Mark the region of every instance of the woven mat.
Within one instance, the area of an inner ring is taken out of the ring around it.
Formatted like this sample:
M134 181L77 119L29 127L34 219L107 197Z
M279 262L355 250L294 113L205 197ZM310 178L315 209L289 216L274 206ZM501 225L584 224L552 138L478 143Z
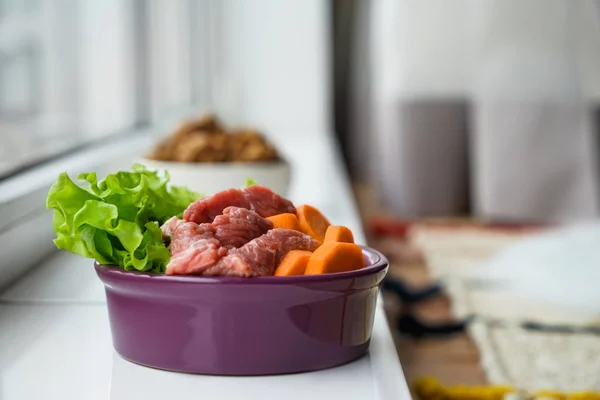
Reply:
M600 335L577 333L564 333L531 331L520 327L521 322L534 322L543 324L579 327L600 325L592 315L580 314L524 299L502 291L470 287L465 281L471 271L496 252L519 240L527 233L466 226L455 228L429 226L416 224L410 230L408 238L410 243L421 250L431 274L443 283L451 300L453 313L456 318L476 316L476 321L469 325L469 333L478 347L483 365L490 383L509 384L528 390L551 389L567 391L590 390L600 390Z
M567 392L591 390L600 390L600 336L589 334L565 334L530 331L514 326L508 327L491 326L485 323L475 322L469 326L469 333L480 350L481 362L491 384L508 384L528 390L555 390Z

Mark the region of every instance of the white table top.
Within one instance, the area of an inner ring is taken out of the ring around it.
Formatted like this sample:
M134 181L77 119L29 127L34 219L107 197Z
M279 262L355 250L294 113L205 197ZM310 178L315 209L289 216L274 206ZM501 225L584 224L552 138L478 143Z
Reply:
M225 399L263 399L267 398L304 399L308 393L313 400L358 399L411 399L409 394L380 301L376 315L371 345L368 355L350 364L318 372L264 377L219 377L174 373L138 366L122 359L113 351L103 288L92 267L92 262L66 253L57 253L40 266L0 294L0 399L59 399L63 400L100 399L123 400L138 399L149 400L209 398L215 396ZM326 140L308 141L304 138L290 139L277 144L292 164L294 171L290 197L295 202L316 204L334 223L348 225L354 232L358 243L365 241L360 221L338 151L328 136Z

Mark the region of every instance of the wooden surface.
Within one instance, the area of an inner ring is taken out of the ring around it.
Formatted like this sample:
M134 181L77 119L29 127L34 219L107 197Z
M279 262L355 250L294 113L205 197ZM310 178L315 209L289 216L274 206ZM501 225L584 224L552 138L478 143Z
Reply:
M414 379L427 375L436 377L443 383L449 385L457 384L484 385L486 381L484 373L480 365L478 351L471 339L465 333L438 339L415 339L401 335L395 328L395 322L398 316L405 312L409 311L429 322L439 322L451 320L449 301L444 295L413 306L402 305L393 295L385 294L386 312L392 329L398 354L407 380L410 385ZM369 237L369 245L383 252L390 260L390 275L401 279L417 288L430 282L426 266L421 263L410 261L410 250L400 240L389 237ZM369 218L377 216L386 216L385 212L378 204L373 192L368 186L356 184L355 191L361 214L366 225Z
M414 339L401 335L395 330L394 337L398 354L408 382L425 375L434 376L447 385L458 384L481 385L486 383L485 377L479 362L479 354L474 344L466 334L457 334L446 338L424 339ZM431 322L451 321L449 303L445 295L411 307L401 305L393 295L385 295L386 311L391 327L402 312L411 311L423 320ZM426 274L426 269L424 265L403 265L392 261L390 275L409 281L421 281ZM377 242L371 244L377 248Z

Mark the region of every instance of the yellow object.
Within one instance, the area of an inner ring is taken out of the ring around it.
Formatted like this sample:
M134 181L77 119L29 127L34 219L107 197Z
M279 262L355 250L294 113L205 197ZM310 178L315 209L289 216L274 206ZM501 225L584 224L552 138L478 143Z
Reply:
M417 379L413 383L413 388L419 399L420 400L503 400L507 394L516 393L515 389L509 386L493 385L485 387L453 386L445 387L436 379L432 377L425 377ZM577 400L600 400L600 392L588 392L564 393L556 391L545 390L536 392L527 396L527 398L538 399Z
M441 384L435 378L429 377L424 377L416 380L413 384L413 388L414 390L421 400L441 400L445 398L445 390Z
M545 391L539 391L535 393L535 397L538 398L547 398L559 400L566 400L567 398L567 394L561 393L562 392L543 390Z
M600 400L600 393L596 392L575 392L567 396L567 400Z

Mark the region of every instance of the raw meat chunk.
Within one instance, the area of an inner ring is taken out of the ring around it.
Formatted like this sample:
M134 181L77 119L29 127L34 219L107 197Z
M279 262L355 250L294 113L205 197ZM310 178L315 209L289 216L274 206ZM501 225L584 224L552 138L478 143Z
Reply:
M199 199L188 206L184 213L184 220L199 223L213 222L215 217L222 214L224 209L229 206L243 208L254 211L263 217L268 217L282 213L295 213L295 208L292 202L275 193L268 188L262 186L254 185L242 190L236 189L225 190L206 198Z
M216 216L220 215L226 207L233 206L243 208L249 208L243 192L238 189L229 189L217 193L212 196L200 199L190 204L183 214L184 220L194 222L199 224L201 223L212 222Z
M295 208L292 202L288 200L266 187L257 185L253 185L243 189L245 197L252 209L264 218L283 213L289 213L296 214Z
M172 255L184 250L191 246L196 241L202 239L213 239L215 232L211 224L198 224L184 221L176 217L173 217L163 224L161 228L164 237L169 237L171 240L170 251Z
M276 264L271 272L273 272L276 266L284 259L288 252L294 250L315 251L319 246L319 242L310 236L296 230L284 229L272 229L266 236L271 240L279 243L279 248L277 254Z
M199 225L191 222L186 222L173 217L161 227L163 233L171 239L170 249L171 253L171 258L166 270L166 275L176 275L199 274L205 269L216 264L221 258L227 254L227 249L221 246L219 240L214 237L214 228L209 224L203 224Z
M166 275L203 275L204 271L218 263L220 259L227 254L227 249L221 246L216 238L202 238L192 242L190 246L184 250L171 256L171 260L167 266L166 271Z
M247 277L272 275L276 267L290 250L303 250L314 251L318 246L318 242L311 237L295 230L283 229L273 229L238 248L226 249L215 235L218 229L209 224L197 224L180 220L169 220L163 227L163 232L167 231L171 239L171 259L167 267L167 275L235 276L240 277ZM230 209L226 214L231 215L237 213L239 209ZM241 239L231 235L225 237L225 241L234 238Z
M183 221L177 217L175 216L168 220L160 227L162 231L163 238L169 237L170 238L173 234L176 229Z
M232 207L226 207L222 214L216 217L211 225L214 229L216 238L220 241L221 245L227 248L235 248L240 247L252 240L266 233L273 228L272 222L262 217L255 212L244 208Z
M311 237L298 231L286 229L273 229L260 237L253 240L238 249L234 249L230 250L227 256L222 259L213 267L209 268L204 271L203 275L224 276L239 276L243 277L262 276L267 276L272 275L276 267L289 251L294 250L304 250L313 251L319 246L318 242Z

